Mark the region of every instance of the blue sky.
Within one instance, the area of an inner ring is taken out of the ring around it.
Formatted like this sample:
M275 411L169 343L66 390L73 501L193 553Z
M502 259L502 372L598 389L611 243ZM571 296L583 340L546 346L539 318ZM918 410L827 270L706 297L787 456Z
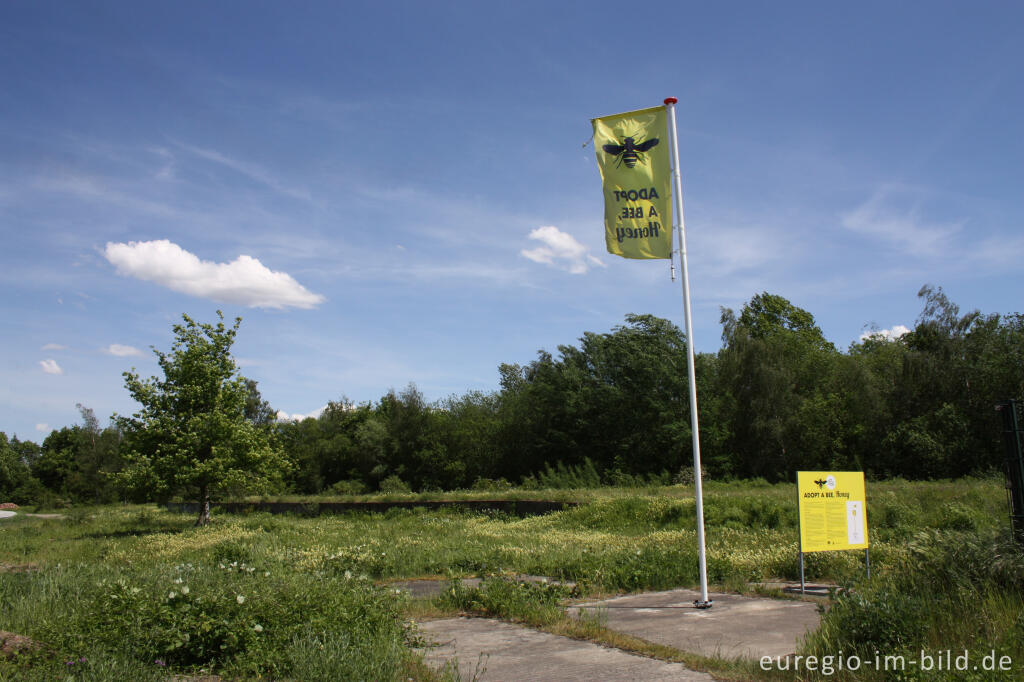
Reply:
M828 338L844 349L869 327L911 326L922 307L915 294L924 283L941 286L961 308L1003 313L1021 311L1024 193L1023 4L1008 2L681 2L632 4L592 2L530 3L11 2L0 5L0 278L3 326L0 371L0 430L39 442L51 429L79 422L76 402L105 417L135 411L120 374L133 367L146 376L157 372L150 346L167 351L181 313L212 322L216 310L244 318L234 354L276 410L306 415L343 396L362 403L414 382L430 400L497 387L499 362L526 362L589 331L608 331L629 312L652 313L682 323L681 292L665 261L627 261L604 252L600 182L590 138L592 117L659 105L666 96L676 97L697 350L715 352L720 346L719 306L737 308L761 290L781 295L814 314Z

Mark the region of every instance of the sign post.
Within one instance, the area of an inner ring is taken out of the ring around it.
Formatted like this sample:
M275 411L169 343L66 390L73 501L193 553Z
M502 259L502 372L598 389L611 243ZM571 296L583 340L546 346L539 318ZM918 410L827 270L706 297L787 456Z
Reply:
M866 513L866 498L863 472L799 471L797 475L798 495L798 512L800 532L800 555L801 593L805 593L804 554L812 552L864 549L868 577L870 577L869 549Z

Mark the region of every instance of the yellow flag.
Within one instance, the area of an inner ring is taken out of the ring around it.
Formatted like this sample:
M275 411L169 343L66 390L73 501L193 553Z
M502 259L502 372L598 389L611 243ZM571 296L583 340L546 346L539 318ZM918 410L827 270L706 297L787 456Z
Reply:
M671 184L666 112L663 106L601 118L593 119L595 149L602 178L605 202L605 222L607 250L622 257L644 259L671 258L672 245Z

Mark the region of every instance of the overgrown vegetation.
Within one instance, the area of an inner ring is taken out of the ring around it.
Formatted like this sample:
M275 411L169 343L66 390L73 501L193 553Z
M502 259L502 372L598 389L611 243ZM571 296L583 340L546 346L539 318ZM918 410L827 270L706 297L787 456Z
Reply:
M0 536L0 628L43 641L49 650L0 663L0 678L27 679L165 679L170 672L209 670L228 676L306 679L431 679L409 648L419 640L407 620L425 611L387 587L392 579L482 577L479 589L453 583L428 610L435 615L460 611L495 616L586 637L599 623L568 628L560 610L567 599L622 591L693 586L697 580L693 498L685 486L578 490L570 493L584 505L543 516L524 518L459 511L393 510L387 513L316 517L220 514L210 526L194 528L192 518L148 506L90 508L72 520L8 519ZM840 594L805 653L870 652L881 646L914 653L921 647L983 652L987 648L1024 662L1019 625L1024 589L1024 555L1006 541L1005 503L999 479L965 479L943 482L877 482L867 486L873 579L864 580L863 554L854 551L808 555L808 580L832 580L850 589ZM738 481L706 485L709 567L712 583L726 589L747 590L749 581L798 577L795 489L792 484ZM541 575L576 586L515 582L514 575ZM737 678L748 679L761 674L752 663Z
M971 680L1020 679L1024 650L1024 550L1004 532L970 532L930 528L913 534L904 552L873 581L853 580L847 584L825 616L820 629L809 638L805 650L808 655L835 656L838 651L868 662L880 652L894 660L890 671L858 670L857 679L891 679L899 661L913 661L901 675L901 679L933 679L937 677ZM936 660L950 652L944 675L935 673Z

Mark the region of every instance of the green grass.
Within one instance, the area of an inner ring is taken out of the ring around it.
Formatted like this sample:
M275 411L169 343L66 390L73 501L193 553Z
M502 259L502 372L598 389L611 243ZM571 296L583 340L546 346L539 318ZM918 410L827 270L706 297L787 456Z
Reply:
M666 487L544 491L463 492L445 499L559 499L587 504L543 516L525 518L460 511L392 510L384 514L351 514L306 518L296 515L216 515L210 527L194 528L194 517L147 506L81 507L62 521L20 517L4 521L0 535L0 629L31 636L58 652L0 664L0 679L112 679L165 679L169 672L214 671L225 676L306 679L427 679L434 676L411 651L416 632L405 625L408 618L462 611L493 615L704 667L725 678L781 677L723 661L710 661L625 640L595 623L568 622L559 608L569 597L696 585L697 575L692 488ZM944 482L869 482L867 493L873 579L865 583L861 552L818 553L807 556L807 579L849 584L855 590L837 602L806 650L819 653L876 646L1002 649L1022 663L1024 577L1013 549L997 539L1007 524L1002 482L991 478ZM798 577L795 485L755 482L707 483L705 503L709 577L713 584L742 590L750 581ZM489 576L479 590L456 588L429 606L414 604L387 588L388 579L427 577ZM554 586L520 586L502 578L515 574L536 574L579 583L574 592ZM953 568L965 564L989 567L959 580ZM362 496L367 500L425 498L407 496Z

